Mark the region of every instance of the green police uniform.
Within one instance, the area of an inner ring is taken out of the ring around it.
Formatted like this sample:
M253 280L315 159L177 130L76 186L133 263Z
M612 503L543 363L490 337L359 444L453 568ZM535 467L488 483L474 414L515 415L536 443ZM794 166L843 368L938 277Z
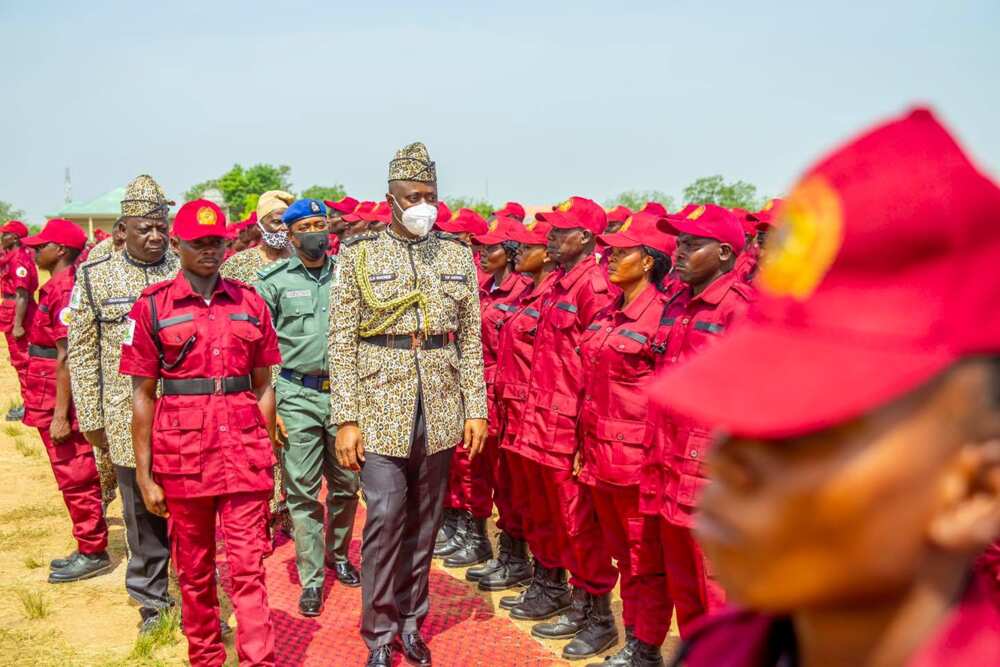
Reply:
M330 424L330 400L326 335L329 319L330 290L337 268L335 258L329 258L316 276L305 267L297 255L261 269L254 287L270 308L284 364L276 381L277 412L283 420L288 434L288 441L282 452L287 501L293 524L299 578L303 588L322 587L324 580L324 556L331 563L346 562L358 503L359 478L357 474L338 466L335 455L335 426ZM324 512L319 497L324 476L327 482L327 529L324 549Z

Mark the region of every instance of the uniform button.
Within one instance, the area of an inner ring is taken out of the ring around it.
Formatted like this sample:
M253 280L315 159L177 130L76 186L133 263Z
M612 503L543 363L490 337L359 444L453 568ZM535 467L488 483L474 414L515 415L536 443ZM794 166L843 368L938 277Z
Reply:
M677 356L673 356L671 359L672 364L673 363L676 363L678 359L678 357Z
M692 450L691 453L691 457L694 458L698 458L699 453L698 452L697 450Z
M682 319L682 325L687 325L689 322L689 318L686 318Z
M622 433L619 433L617 434L617 438L619 441L623 441L624 439L624 437Z
M177 419L173 419L170 423L174 426L179 426L179 422Z
M325 311L328 309L326 307L321 307L323 308L320 310Z
M221 425L219 428L220 432L226 432L228 429L229 428L225 425Z
M209 314L208 317L209 320L215 320L215 315L213 314Z
M609 333L612 332L613 328L611 327L607 327L605 331Z
M624 349L624 345L623 344L619 344L618 347L618 349L622 350Z
M212 352L214 356L218 356L220 354L220 350L217 348L213 348Z

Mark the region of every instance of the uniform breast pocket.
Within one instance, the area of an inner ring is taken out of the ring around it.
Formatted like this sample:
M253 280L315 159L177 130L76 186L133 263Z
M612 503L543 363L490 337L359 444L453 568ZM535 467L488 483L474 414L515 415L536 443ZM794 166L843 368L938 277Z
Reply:
M234 313L229 315L230 333L227 340L228 357L225 362L233 375L242 375L248 373L251 369L251 362L255 355L256 347L263 337L258 319L254 316L243 313Z
M281 316L279 324L280 330L286 335L292 336L316 334L316 308L315 303L311 295L304 295L281 299L280 308Z
M131 310L134 299L122 297L120 298L113 298L102 301L98 306L98 316L100 321L105 324L119 324L124 325L127 316Z
M164 363L169 367L174 367L185 361L191 362L196 361L192 356L197 341L195 324L191 315L184 315L160 320L160 330L158 335L163 347Z
M157 417L153 438L152 465L154 472L166 475L196 474L202 470L202 446L204 415L201 410L189 408L181 409L177 408L173 409L162 409Z
M608 360L608 373L619 381L626 381L630 383L636 383L642 380L652 372L653 362L648 337L642 334L625 329L621 329L609 338L608 345L614 358Z
M387 301L404 295L407 291L405 282L396 271L368 274L368 282L376 298L381 301Z
M725 326L717 323L706 320L697 320L691 323L688 332L688 339L690 343L690 347L694 349L699 349L705 346L714 344L725 332Z
M573 304L566 302L556 302L550 311L548 317L554 327L560 330L566 331L576 326L578 322L578 316L577 307Z

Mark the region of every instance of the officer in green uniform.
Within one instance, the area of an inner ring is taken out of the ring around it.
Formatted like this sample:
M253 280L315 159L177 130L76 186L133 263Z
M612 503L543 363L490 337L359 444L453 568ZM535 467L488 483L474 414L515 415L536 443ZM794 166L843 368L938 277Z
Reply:
M331 284L336 274L336 258L325 254L329 244L329 225L326 206L319 200L303 199L295 202L285 211L282 220L287 225L295 254L286 260L280 260L260 270L254 287L269 306L278 337L283 363L276 380L278 427L286 444L282 453L287 501L294 529L297 569L303 590L299 602L300 612L306 616L317 616L321 613L325 561L341 583L354 587L361 585L359 573L347 558L358 501L359 478L357 473L339 466L335 454L336 426L330 424L330 387L327 351ZM319 497L323 478L329 487L326 501L327 527L324 541L324 509Z

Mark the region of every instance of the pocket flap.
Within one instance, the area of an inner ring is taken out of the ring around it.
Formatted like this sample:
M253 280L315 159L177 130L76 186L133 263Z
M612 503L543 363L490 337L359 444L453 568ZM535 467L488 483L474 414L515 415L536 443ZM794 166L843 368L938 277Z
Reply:
M599 418L597 422L596 432L598 437L603 440L614 441L640 445L644 442L647 422L643 421L624 420L605 418Z
M242 430L247 431L252 430L259 426L263 427L264 423L263 416L255 406L239 407L234 412L237 426Z
M511 383L503 385L501 394L503 399L516 399L523 400L527 398L527 388L525 385L514 383Z
M201 430L203 426L204 416L203 412L199 410L188 409L182 410L176 409L162 410L157 420L157 428L164 431L178 431Z

